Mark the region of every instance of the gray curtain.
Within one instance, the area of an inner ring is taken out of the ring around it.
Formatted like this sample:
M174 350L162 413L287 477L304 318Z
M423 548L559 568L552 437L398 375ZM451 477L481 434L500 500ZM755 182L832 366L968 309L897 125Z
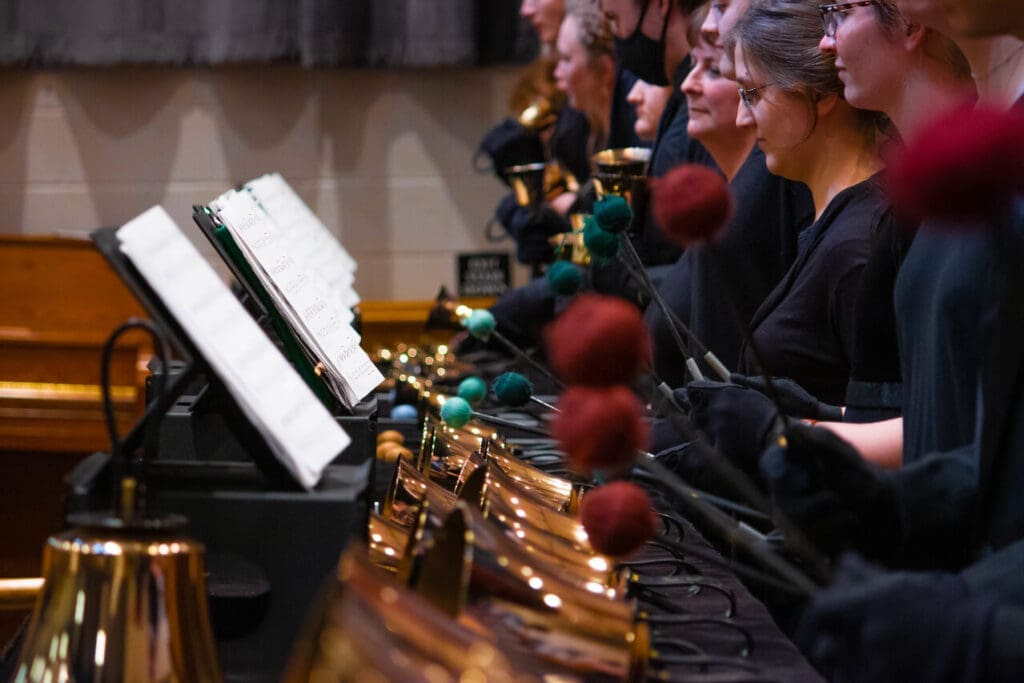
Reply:
M306 66L363 66L424 67L522 61L534 51L529 32L517 16L519 0L0 0L0 64L39 66L102 66L126 64L208 65L296 60Z

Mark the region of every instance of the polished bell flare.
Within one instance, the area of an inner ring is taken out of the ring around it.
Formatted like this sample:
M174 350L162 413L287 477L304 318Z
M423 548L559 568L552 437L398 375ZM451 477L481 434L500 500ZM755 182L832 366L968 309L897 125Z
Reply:
M591 255L584 242L583 230L587 219L591 214L573 213L568 216L572 227L572 232L558 233L550 237L549 241L556 250L557 259L566 260L580 266L588 266L591 262Z
M429 535L430 540L418 562L414 586L420 594L451 615L491 630L506 643L514 643L526 653L546 661L551 675L606 676L625 681L644 681L650 649L647 625L636 620L634 603L608 597L602 590L583 591L524 555L465 501L460 501L440 529Z
M618 195L624 197L635 212L639 210L639 203L646 193L647 181L646 174L651 154L649 149L636 147L629 148L609 149L597 153L591 158L595 168L594 181L595 191L599 199L612 195Z
M329 585L324 598L317 606L294 651L285 681L289 683L353 683L367 681L417 681L501 683L540 682L540 675L528 670L529 659L517 659L514 665L495 643L483 635L460 624L372 565L363 549L353 544L341 558L336 579Z
M420 504L425 500L430 502L436 514L446 515L455 505L457 498L454 493L433 482L404 458L400 457L386 491L382 509L382 517L406 529L411 528L417 521Z
M535 132L543 130L557 121L557 109L547 97L538 97L522 110L518 117L518 123L527 129Z
M545 197L545 190L546 164L542 162L517 165L504 168L503 172L513 190L518 205L524 207L538 207Z
M222 680L208 615L202 545L176 533L181 524L167 521L126 524L119 520L81 517L83 525L47 539L43 556L44 587L38 599L14 669L15 681L178 682Z
M610 558L600 556L591 546L586 531L577 518L545 506L534 499L529 491L522 488L521 483L510 477L490 462L483 470L483 478L475 471L468 477L460 497L480 506L487 516L555 558L572 563L593 567L593 557L598 556L602 557L601 566L609 586L617 585L618 581L609 568L614 565Z
M401 460L386 493L382 519L407 534L400 558L396 561L397 550L392 555L381 557L379 544L371 543L371 559L380 566L394 570L399 578L410 576L413 570L411 558L417 544L429 535L428 528L439 528L459 500L465 500L475 508L482 508L493 527L518 544L537 561L568 577L576 585L587 590L602 590L611 596L625 594L626 575L618 570L611 558L597 553L589 546L586 533L578 521L555 512L530 506L525 493L487 481L487 466L477 468L468 476L457 497L423 475L409 464L402 465Z
M549 201L566 192L571 192L575 193L579 191L579 182L575 175L559 161L556 159L547 162L545 167L544 186L545 198Z
M592 161L598 173L626 176L645 176L651 156L651 149L640 147L628 147L602 150L593 155Z
M405 564L408 560L407 551L419 525L418 520L411 527L402 525L375 512L371 512L368 527L368 553L371 561L377 566L395 575L406 573Z
M427 417L426 428L433 428L430 439L421 450L417 464L419 469L452 490L458 487L458 480L472 455L477 452L487 461L492 461L512 477L523 484L524 490L531 490L533 495L553 509L575 514L579 504L579 488L566 479L544 472L514 456L508 447L492 438L495 434L486 432L486 426L473 421L457 429L436 422L432 416Z
M613 559L594 551L589 545L585 530L575 519L574 531L562 531L576 537L563 538L541 524L537 525L523 505L523 494L515 491L504 491L488 477L489 464L475 469L468 477L458 496L475 506L479 503L482 511L491 525L503 533L534 558L536 562L559 574L580 588L593 592L603 592L610 597L626 595L628 575L617 568Z

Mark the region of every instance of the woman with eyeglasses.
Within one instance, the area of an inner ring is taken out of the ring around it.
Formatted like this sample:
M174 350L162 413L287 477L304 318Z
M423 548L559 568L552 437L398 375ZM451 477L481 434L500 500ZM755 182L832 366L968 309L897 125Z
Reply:
M905 416L907 459L930 444L968 443L954 451L928 454L892 475L902 536L921 524L935 528L933 546L923 555L934 569L936 556L957 547L974 562L958 573L894 572L847 564L833 586L818 594L805 612L799 639L818 669L835 681L915 680L924 683L955 681L1018 681L1024 669L1024 608L1024 406L1020 371L1024 342L1021 263L1024 250L1024 203L1020 195L1021 165L1015 175L1002 169L1000 175L1017 179L1017 197L985 193L983 215L925 219L903 266L895 293L905 340L914 346L916 371L905 379L921 385L907 394L915 411ZM1001 109L1024 107L1024 15L1014 0L899 0L898 5L909 23L952 33L971 63L981 103ZM842 61L858 43L854 32L874 28L849 13L835 31L835 49ZM930 130L923 144L957 130ZM869 9L860 19L882 21L882 11ZM842 500L845 511L864 508L862 501ZM982 174L986 171L969 165L965 174ZM847 85L859 77L851 66ZM914 417L921 404L929 410ZM914 145L913 130L905 136Z
M928 309L920 295L902 311L902 348L909 351L901 358L873 353L878 342L888 346L898 333L897 312L892 304L879 308L883 295L891 298L897 274L910 244L909 230L896 228L889 233L876 235L874 250L864 275L860 304L857 359L844 402L848 409L874 405L891 406L910 417L907 430L901 421L865 425L829 424L830 428L857 445L865 457L892 466L918 459L929 450L954 448L968 442L973 432L973 408L966 408L926 431L921 425L931 424L941 404L949 404L948 393L970 385L970 378L956 376L956 369L969 365L946 364L938 374L931 369L932 358L951 331L938 330L926 320ZM863 0L820 5L824 34L819 47L823 53L834 58L846 101L855 106L885 113L901 136L913 136L930 118L966 101L974 92L967 60L953 41L939 32L903 18L893 0ZM966 291L975 285L968 281L957 284ZM936 381L920 382L925 375L935 375ZM908 379L906 384L891 382L886 378ZM935 383L948 389L937 393ZM905 432L908 440L907 449L902 448Z
M813 208L806 186L766 172L764 156L755 144L755 129L736 126L736 110L740 103L735 82L720 74L717 49L702 35L691 56L694 66L681 85L690 114L687 133L706 148L729 183L735 202L733 215L712 256L701 246L691 247L672 268L658 288L671 310L681 317L700 341L728 367L735 368L744 337L743 328L795 259L797 233L813 221ZM645 317L652 336L654 371L661 379L673 386L682 386L690 378L685 371L685 359L678 349L659 307L649 304ZM686 351L699 363L702 355L695 347ZM702 367L705 375L716 377L711 367Z
M844 100L833 57L818 50L823 28L817 7L800 0L755 0L730 33L742 106L738 109L737 126L753 128L770 172L807 184L813 200L816 222L801 234L797 260L755 314L751 324L752 343L741 360L742 373L791 378L824 403L841 405L850 374L855 322L855 304L861 284L861 274L869 254L871 237L893 220L874 176L881 170L879 126L882 121L877 113L856 109Z
M786 378L796 385L782 408L798 417L835 418L847 392L858 334L858 302L862 289L862 274L871 254L872 235L891 233L894 220L876 177L883 165L880 153L882 114L854 108L844 100L833 57L817 50L824 31L817 6L802 0L754 0L725 37L725 49L732 50L741 103L737 116L737 126L753 130L769 172L807 185L813 203L813 223L798 235L796 260L754 314L750 324L751 343L744 345L733 384L691 384L686 388L691 418L707 435L711 442L740 466L756 475L759 455L770 441L777 416L749 376ZM896 340L891 336L887 345L879 344L875 352L889 368L896 364ZM891 290L876 293L876 308L891 307Z

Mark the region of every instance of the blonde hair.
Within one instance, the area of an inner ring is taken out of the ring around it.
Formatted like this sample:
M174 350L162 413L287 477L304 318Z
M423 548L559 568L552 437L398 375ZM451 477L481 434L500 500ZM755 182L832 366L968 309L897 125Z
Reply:
M578 28L578 40L585 50L589 61L593 61L600 56L605 55L615 58L614 38L608 18L601 9L598 0L565 0L565 17L571 16L576 20Z

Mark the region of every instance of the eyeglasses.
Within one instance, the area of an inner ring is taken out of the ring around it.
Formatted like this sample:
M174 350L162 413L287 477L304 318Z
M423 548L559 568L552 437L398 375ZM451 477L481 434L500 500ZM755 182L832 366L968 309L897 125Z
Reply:
M737 88L741 100L745 106L749 109L758 101L758 92L773 85L772 83L767 83L758 87L748 88L741 87Z
M821 5L819 8L822 18L825 37L834 37L839 26L848 12L857 7L863 7L876 5L878 0L861 0L859 1Z

